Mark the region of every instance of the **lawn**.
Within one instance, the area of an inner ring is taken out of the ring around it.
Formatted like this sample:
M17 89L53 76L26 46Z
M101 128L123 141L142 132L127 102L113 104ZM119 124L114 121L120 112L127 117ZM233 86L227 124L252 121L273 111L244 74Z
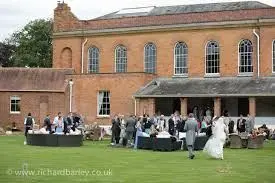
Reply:
M39 147L23 145L24 140L23 136L0 136L0 182L7 183L25 182L28 183L38 182L43 183L54 182L58 183L81 182L94 182L98 183L103 182L132 182L148 182L171 183L181 182L194 183L211 183L215 182L220 183L238 182L239 183L274 183L275 147L275 141L270 141L266 143L264 149L257 150L245 149L225 149L224 156L225 160L215 160L208 158L203 152L196 152L196 156L194 160L187 159L187 151L167 152L156 152L152 151L115 148L108 147L108 142L99 142L85 141L83 147L71 148L43 147Z

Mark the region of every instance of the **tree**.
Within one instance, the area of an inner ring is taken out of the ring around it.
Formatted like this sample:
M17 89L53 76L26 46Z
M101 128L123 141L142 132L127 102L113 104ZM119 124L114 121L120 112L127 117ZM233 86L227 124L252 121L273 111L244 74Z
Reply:
M0 66L7 67L13 66L12 60L11 57L15 49L15 46L4 42L0 42Z
M28 66L31 67L51 67L52 63L52 37L51 39L52 31L52 20L38 19L28 23L23 29L12 34L12 36L6 41L10 44L15 46L15 50L11 57L13 66L22 67Z

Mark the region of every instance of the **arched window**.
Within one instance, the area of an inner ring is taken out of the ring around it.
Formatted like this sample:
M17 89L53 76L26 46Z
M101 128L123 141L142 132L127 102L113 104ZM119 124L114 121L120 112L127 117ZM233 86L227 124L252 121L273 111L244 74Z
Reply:
M89 47L88 54L88 73L98 73L99 71L99 49L96 47L91 47L90 49Z
M145 51L144 55L145 53L144 62L144 71L147 73L155 73L156 71L156 46L152 43L150 43L146 45L144 51Z
M127 72L127 51L126 47L125 47L121 45L120 45L116 47L115 52L115 72L121 72L119 73Z
M272 47L272 72L275 73L275 40L273 40Z
M188 73L188 67L187 63L188 59L188 48L186 44L187 43L182 42L178 42L175 46L174 51L174 74L177 75L183 75Z
M206 64L205 69L206 74L216 74L220 73L220 57L219 44L215 41L209 41L206 46L206 56L205 54L206 60Z
M253 61L252 57L253 51L252 42L249 40L242 40L239 44L239 73L252 73L253 71Z

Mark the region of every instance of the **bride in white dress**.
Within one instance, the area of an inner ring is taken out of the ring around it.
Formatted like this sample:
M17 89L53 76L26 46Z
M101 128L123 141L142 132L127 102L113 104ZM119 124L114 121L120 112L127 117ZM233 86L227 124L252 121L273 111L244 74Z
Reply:
M223 159L223 147L226 139L226 135L227 131L226 130L226 126L224 123L224 119L221 117L213 121L212 128L212 135L207 142L205 146L203 151L207 153L210 156L217 159Z

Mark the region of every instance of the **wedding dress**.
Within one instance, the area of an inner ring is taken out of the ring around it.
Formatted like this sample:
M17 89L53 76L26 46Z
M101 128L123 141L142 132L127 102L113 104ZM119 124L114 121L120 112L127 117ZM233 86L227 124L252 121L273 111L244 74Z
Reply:
M226 139L226 135L225 130L226 132L226 125L224 124L224 120L222 117L215 121L213 122L212 131L212 135L207 142L205 146L203 151L207 153L210 156L217 159L223 159L223 147Z

